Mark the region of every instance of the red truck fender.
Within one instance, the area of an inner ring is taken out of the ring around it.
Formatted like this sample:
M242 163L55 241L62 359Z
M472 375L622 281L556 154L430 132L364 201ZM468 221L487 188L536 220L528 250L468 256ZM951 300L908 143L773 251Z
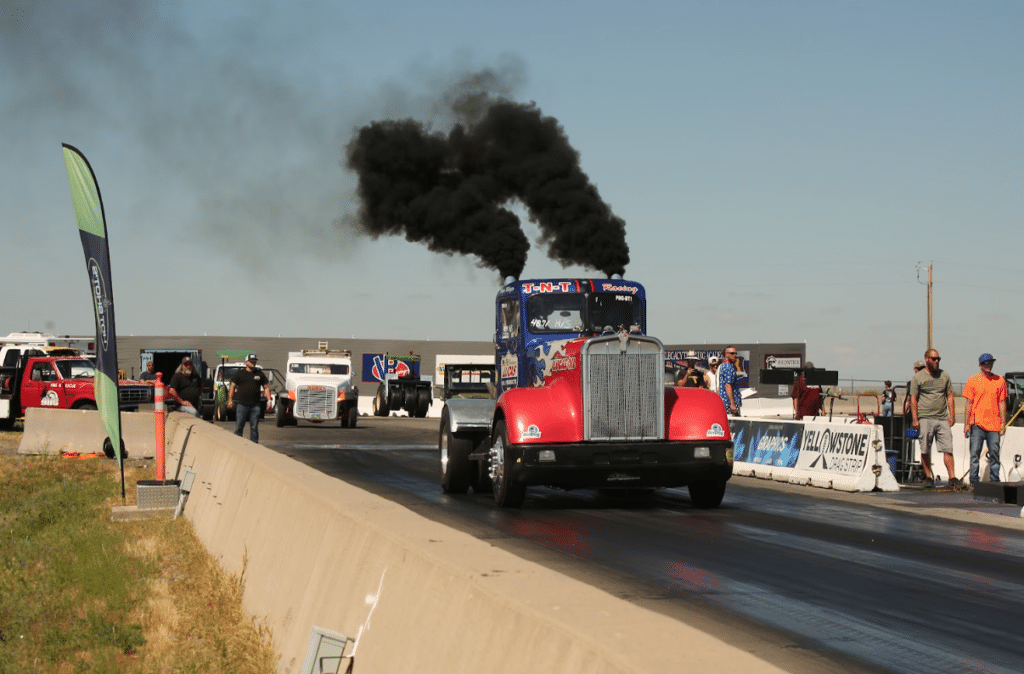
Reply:
M665 393L665 418L666 440L731 440L728 419L724 404L718 394L707 389L699 388L667 387Z
M581 409L582 403L579 389L562 380L558 380L542 387L522 387L505 391L497 401L496 415L505 417L509 442L514 444L529 443L577 443L583 440L583 429Z

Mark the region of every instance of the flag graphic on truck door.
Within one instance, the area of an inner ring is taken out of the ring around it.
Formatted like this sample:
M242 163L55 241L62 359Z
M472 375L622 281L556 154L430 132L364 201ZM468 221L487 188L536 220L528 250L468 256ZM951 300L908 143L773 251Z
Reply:
M121 446L115 324L109 253L104 210L97 182L90 165L80 151L68 144L62 144L76 218L85 255L90 291L94 306L96 329L96 355L95 388L97 406L113 452L117 457L121 469L122 493L124 498L124 472L122 452L113 450Z

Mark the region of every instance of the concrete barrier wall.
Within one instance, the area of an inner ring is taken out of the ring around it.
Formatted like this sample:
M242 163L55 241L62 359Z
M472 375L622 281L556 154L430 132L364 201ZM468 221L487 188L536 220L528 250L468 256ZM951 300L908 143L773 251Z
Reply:
M19 453L58 455L64 453L101 453L107 434L97 411L36 408L28 408L26 412L25 427L19 447ZM153 412L121 413L122 435L129 458L150 458L155 456L155 421Z
M207 423L177 414L169 416L167 466L172 473L182 455L182 467L197 475L185 511L205 545L228 572L244 572L246 609L268 619L280 657L279 672L299 672L313 625L355 637L364 628L356 646L356 672L476 673L573 672L600 674L681 671L722 672L782 672L725 642L729 635L714 636L616 598L600 590L517 557L473 537L424 518L406 508L339 481ZM59 433L35 427L64 425L56 410L30 416L25 438L56 438Z

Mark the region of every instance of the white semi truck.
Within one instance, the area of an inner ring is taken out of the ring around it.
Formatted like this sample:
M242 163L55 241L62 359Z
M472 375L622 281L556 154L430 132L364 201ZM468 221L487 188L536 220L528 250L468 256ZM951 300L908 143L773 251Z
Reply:
M342 427L356 428L358 416L358 387L353 385L352 356L349 350L331 350L325 348L317 350L308 350L289 352L285 377L286 390L279 395L275 409L276 426L296 425L299 419L317 423L339 419Z

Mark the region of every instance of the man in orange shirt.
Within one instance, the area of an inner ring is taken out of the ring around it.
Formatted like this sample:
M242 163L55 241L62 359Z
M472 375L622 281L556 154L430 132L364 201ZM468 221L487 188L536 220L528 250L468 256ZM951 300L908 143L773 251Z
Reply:
M969 379L964 387L962 395L967 401L965 416L965 436L970 438L970 479L973 486L980 481L980 458L983 441L987 442L990 466L990 481L1000 481L1000 440L1005 431L1007 390L1005 379L991 372L995 359L990 353L984 353L979 358L979 366L980 372Z

